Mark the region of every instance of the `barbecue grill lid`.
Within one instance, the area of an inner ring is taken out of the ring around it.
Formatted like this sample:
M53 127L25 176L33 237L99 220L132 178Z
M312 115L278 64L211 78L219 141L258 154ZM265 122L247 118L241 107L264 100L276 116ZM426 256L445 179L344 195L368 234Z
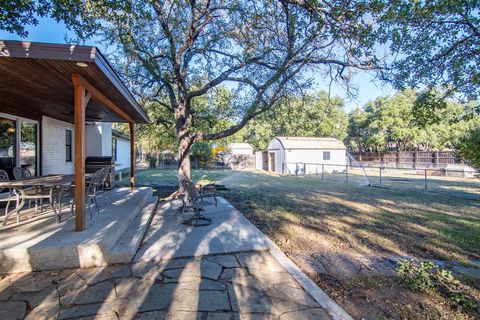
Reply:
M111 156L87 156L85 160L85 164L106 163L113 163L113 157Z

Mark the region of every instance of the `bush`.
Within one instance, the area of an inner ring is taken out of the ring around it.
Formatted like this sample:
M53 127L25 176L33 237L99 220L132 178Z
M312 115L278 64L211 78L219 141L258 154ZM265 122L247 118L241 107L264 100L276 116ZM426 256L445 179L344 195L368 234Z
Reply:
M461 306L466 312L473 312L477 306L475 299L466 292L467 287L462 285L460 281L455 278L450 271L441 268L437 265L430 261L422 262L418 263L412 259L407 261L399 261L397 269L397 274L403 281L409 290L426 293L437 292L449 298L454 305Z
M474 125L461 137L456 145L458 155L462 157L475 168L480 168L480 147L479 149L480 141L480 121L476 121L475 125Z

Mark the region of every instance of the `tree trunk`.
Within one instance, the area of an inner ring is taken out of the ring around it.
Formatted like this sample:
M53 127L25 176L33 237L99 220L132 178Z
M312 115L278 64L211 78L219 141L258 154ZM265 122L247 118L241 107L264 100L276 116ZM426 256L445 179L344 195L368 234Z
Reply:
M192 135L189 131L192 121L192 117L190 113L187 105L183 102L178 104L174 110L176 132L179 145L178 150L178 155L179 159L178 170L179 174L183 175L189 179L191 170L190 167L190 150L195 138Z
M178 153L179 159L178 170L179 174L183 175L188 178L190 179L191 168L190 157L189 152L190 154L190 139L186 137L180 137L179 140L179 148Z

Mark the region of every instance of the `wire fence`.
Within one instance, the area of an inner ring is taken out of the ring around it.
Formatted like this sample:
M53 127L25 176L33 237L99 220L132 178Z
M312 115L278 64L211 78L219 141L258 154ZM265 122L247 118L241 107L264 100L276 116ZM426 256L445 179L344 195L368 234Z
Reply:
M417 169L407 168L369 167L346 164L327 164L305 163L285 163L283 166L283 173L289 175L304 176L302 175L314 176L322 180L339 182L383 188L403 190L410 190L439 193L465 199L480 200L480 181L478 172L470 169L426 168Z

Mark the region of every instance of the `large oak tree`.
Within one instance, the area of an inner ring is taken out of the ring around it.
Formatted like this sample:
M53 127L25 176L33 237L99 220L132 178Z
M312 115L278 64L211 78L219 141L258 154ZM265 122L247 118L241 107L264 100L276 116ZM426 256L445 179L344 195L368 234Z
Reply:
M249 0L171 0L161 1L133 0L67 1L51 0L40 14L51 14L58 19L62 20L82 38L101 35L115 50L116 65L140 99L147 105L155 104L165 109L170 116L165 117L163 112L153 120L159 125L174 125L178 144L179 172L190 176L189 152L193 144L198 141L224 138L237 132L253 118L272 108L287 93L297 93L310 84L311 77L326 78L330 81L343 82L350 80L353 68L372 69L379 65L374 53L375 40L372 34L375 24L369 3L344 0L327 1ZM213 94L220 87L228 89L230 98L228 115L231 125L220 129L214 125L208 126L214 107ZM196 101L201 98L206 99L210 102L206 108L198 108ZM22 18L21 14L16 14L13 20Z

